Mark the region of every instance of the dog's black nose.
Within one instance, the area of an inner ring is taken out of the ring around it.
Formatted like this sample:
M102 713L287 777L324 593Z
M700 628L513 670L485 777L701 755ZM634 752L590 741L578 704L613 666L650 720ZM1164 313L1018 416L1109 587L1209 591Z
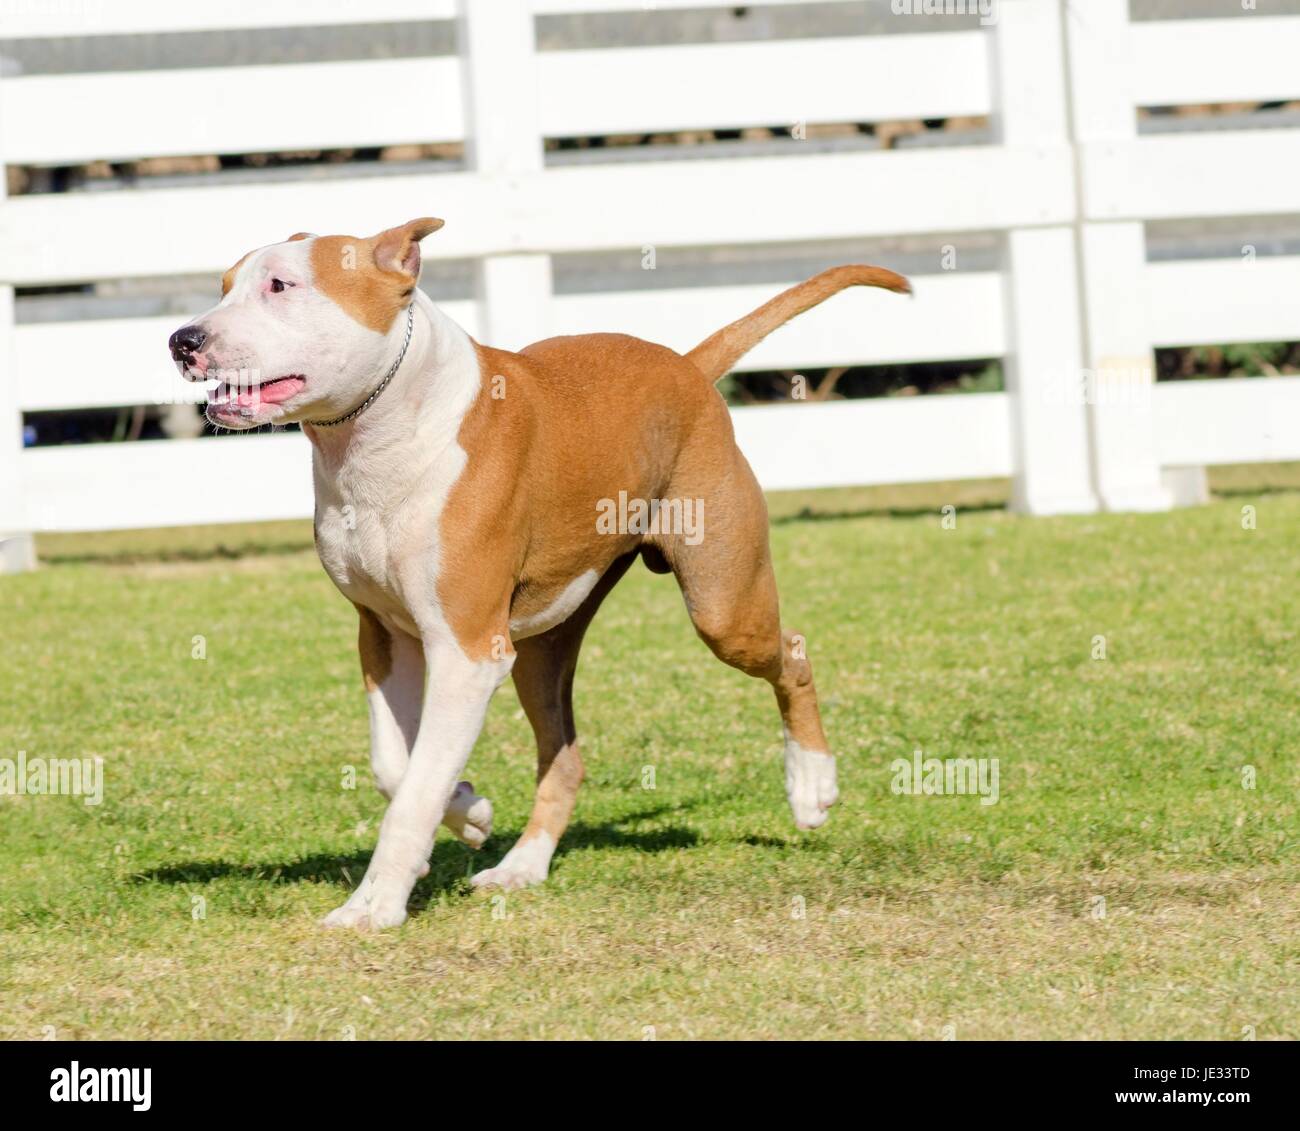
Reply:
M185 361L203 348L207 338L205 331L197 324L189 324L181 328L172 334L169 340L169 345L172 357L178 361Z

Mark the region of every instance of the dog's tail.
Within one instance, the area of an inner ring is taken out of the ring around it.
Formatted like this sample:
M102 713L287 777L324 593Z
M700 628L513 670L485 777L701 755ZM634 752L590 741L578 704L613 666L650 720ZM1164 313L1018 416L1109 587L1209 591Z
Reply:
M885 268L866 265L845 265L828 269L787 290L745 316L716 332L685 355L709 381L716 381L730 371L737 361L776 328L845 288L856 285L880 287L899 293L910 294L912 289L908 279Z

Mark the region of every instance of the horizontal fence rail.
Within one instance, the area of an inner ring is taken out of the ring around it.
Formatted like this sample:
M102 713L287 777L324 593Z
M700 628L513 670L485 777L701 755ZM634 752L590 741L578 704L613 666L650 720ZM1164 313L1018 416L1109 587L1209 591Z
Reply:
M1300 378L1155 383L1150 363L1155 347L1296 339L1300 256L1146 260L1147 223L1295 216L1300 128L1147 132L1137 127L1140 108L1299 99L1300 16L1130 22L1126 0L1001 0L996 21L964 20L924 32L899 14L884 33L691 44L535 47L535 18L603 13L630 22L645 12L640 0L341 0L234 0L228 3L86 2L0 5L0 40L98 37L457 21L459 52L447 56L52 74L5 70L0 78L0 163L36 168L194 156L453 145L439 165L322 169L288 178L214 175L121 187L0 197L0 342L3 352L0 539L7 533L288 518L312 513L308 446L298 434L18 449L22 413L200 402L203 391L178 380L164 344L183 314L34 322L14 318L14 288L205 276L213 280L246 251L301 230L366 234L419 214L444 215L448 224L425 244L428 273L444 258L475 262L476 297L442 304L470 333L511 349L543 334L621 330L684 350L797 281L732 282L637 289L626 272L614 288L554 294L547 257L595 252L672 264L676 249L724 249L756 258L794 244L824 247L827 267L844 241L905 240L933 258L914 278L915 298L857 291L836 297L765 340L741 364L751 370L1001 359L1006 392L736 408L737 439L768 489L1013 477L1015 506L1033 513L1167 507L1162 468L1300 458ZM608 146L568 163L544 158L545 140L758 128L792 135L759 148ZM960 137L933 131L911 147L883 148L859 124L959 118L989 125ZM965 269L967 237L994 236L998 262ZM835 143L802 142L802 129L843 126ZM700 0L656 0L659 20Z
M1239 217L1294 214L1297 206L1293 183L1288 176L1254 175L1248 171L1271 168L1300 169L1300 129L1265 130L1153 136L1122 142L1098 142L1086 147L1083 165L1084 207L1091 218L1099 220L1160 220Z
M451 19L457 15L456 0L368 0L364 5L352 0L314 0L308 5L299 0L223 0L221 4L187 3L180 0L72 0L47 2L13 0L3 8L3 31L5 39L174 33L236 29L261 29Z
M1300 420L1300 377L1243 379L1237 378L1171 383L1154 389L1157 447L1159 461L1167 466L1245 463L1267 461L1292 461L1299 457L1295 421Z
M73 280L222 272L247 250L303 230L369 233L391 225L393 216L433 210L450 220L426 245L430 257L461 258L529 252L576 252L663 247L737 245L986 230L1069 221L1073 196L1069 154L1000 149L986 153L976 149L664 161L560 168L505 176L460 172L323 181L77 194L78 228L63 228L72 206L63 193L15 197L0 210L0 245L8 249L3 269L8 280L24 286ZM962 192L969 183L987 186L984 192ZM735 201L738 180L743 187L743 207Z
M1228 342L1269 342L1295 339L1300 328L1294 296L1300 296L1300 256L1251 257L1249 248L1241 258L1174 261L1148 264L1145 270L1146 303L1150 313L1152 343L1157 346L1201 345Z
M57 165L98 160L124 161L168 155L322 149L460 140L465 136L459 59L438 57L14 77L6 81L6 132L0 143L0 158L11 164ZM539 112L543 136L560 137L679 130L978 115L989 113L987 54L982 33L962 33L545 52L537 56ZM383 91L382 113L357 91ZM50 131L50 120L69 123L68 128Z
M1295 59L1300 56L1300 22L1295 17L1259 15L1253 18L1155 21L1132 24L1128 32L1131 39L1131 58L1137 62L1132 72L1135 104L1145 106L1284 100L1296 98Z
M459 67L454 59L419 58L114 73L37 76L9 79L5 84L5 131L0 156L8 164L61 165L98 160L125 161L169 155L218 154L391 145L415 141L459 140L463 133ZM382 113L355 92L384 90L385 105ZM70 129L50 130L50 121L75 123Z
M940 34L869 36L828 39L545 52L538 57L543 134L550 137L679 129L730 128L804 122L848 122L986 114L991 112L986 39L979 31Z

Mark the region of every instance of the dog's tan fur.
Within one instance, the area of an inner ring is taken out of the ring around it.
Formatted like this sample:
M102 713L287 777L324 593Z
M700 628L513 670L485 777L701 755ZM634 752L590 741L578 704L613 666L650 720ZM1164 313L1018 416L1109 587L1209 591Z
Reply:
M358 646L364 683L367 690L373 692L383 684L392 668L392 641L389 631L372 611L364 606L357 605L359 617Z
M366 239L343 236L319 237L312 246L312 264L317 287L367 328L385 333L409 302L419 269L418 241L442 226L443 221L432 218L422 218Z

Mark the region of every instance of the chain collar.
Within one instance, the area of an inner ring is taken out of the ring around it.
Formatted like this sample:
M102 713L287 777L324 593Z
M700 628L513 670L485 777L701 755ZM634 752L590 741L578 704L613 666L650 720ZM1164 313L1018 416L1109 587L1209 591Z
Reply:
M313 427L331 427L345 423L357 417L369 407L382 393L396 373L404 358L412 336L414 302L407 309L407 322L404 340L399 355L384 378L374 389L367 398L349 413L332 420L316 422L309 421L305 422Z

